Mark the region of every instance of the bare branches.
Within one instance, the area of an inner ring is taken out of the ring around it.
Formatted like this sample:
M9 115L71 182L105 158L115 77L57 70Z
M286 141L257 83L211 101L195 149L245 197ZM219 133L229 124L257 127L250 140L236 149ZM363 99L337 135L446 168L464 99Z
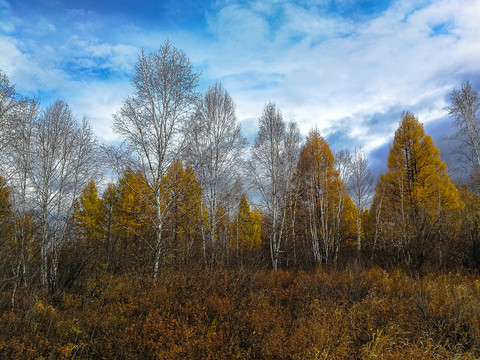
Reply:
M468 81L462 85L460 90L453 90L450 96L451 105L448 109L449 115L454 119L453 124L458 129L454 139L460 142L464 145L459 148L457 155L470 166L471 175L474 177L475 188L479 192L479 185L475 175L480 171L480 116L479 112L480 108L480 99L477 91L473 90L471 85Z
M182 148L183 138L181 134L182 124L191 114L199 96L195 91L200 74L195 72L192 65L184 52L174 47L167 40L157 52L146 53L142 51L134 68L135 74L131 81L135 89L135 96L126 98L122 107L114 117L114 130L125 139L136 169L140 170L145 176L148 185L154 196L154 205L156 212L155 222L156 244L154 254L153 278L156 278L163 255L162 229L164 220L169 207L166 203L168 191L161 191L162 179L166 176L168 168L178 159Z
M41 256L41 281L43 286L49 285L55 286L57 281L58 253L59 246L64 242L70 220L73 215L75 202L82 190L95 175L98 164L96 142L91 129L85 120L79 124L64 101L59 100L45 109L35 124L32 150L36 158L31 167L31 189L36 198L32 199L39 214L42 231L40 244ZM49 252L54 255L48 257Z
M298 128L294 122L288 123L288 130L281 113L272 102L265 106L262 116L259 120L259 130L251 151L250 169L254 186L259 193L264 210L271 222L270 245L271 258L273 268L277 269L281 248L281 239L286 219L286 202L291 190L291 181L299 154L299 148L301 139Z
M136 96L125 99L122 107L114 117L114 130L125 138L130 149L136 157L137 164L145 174L154 191L158 191L160 183L168 168L179 156L182 140L180 132L183 122L189 117L198 98L198 94L195 91L200 74L194 72L193 67L183 51L175 48L167 40L157 52L146 53L142 51L134 68L135 74L131 81L135 89Z
M219 82L218 83L208 89L203 99L198 103L195 114L189 119L184 130L187 141L184 154L187 161L194 169L202 190L202 201L207 213L208 223L204 231L204 250L207 246L213 246L216 241L217 224L221 221L218 210L221 205L225 207L239 202L237 185L239 181L239 171L243 162L242 158L246 145L246 141L241 132L241 127L237 120L235 112L235 105L231 97Z

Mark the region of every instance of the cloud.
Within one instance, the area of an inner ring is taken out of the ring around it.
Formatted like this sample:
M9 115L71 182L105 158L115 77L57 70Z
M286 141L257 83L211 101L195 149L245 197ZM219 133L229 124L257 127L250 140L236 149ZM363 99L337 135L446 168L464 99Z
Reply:
M458 83L462 72L480 73L479 28L479 1L468 1L459 6L458 2L445 0L430 2L397 1L387 9L361 21L304 4L300 6L287 2L278 2L268 6L255 3L230 4L210 18L210 30L216 38L215 50L210 60L210 74L216 74L237 101L240 118L258 117L266 101L275 101L286 116L296 118L303 133L316 126L339 147L362 146L371 151L391 141L402 111L413 111L425 123L437 121L445 115L446 96ZM372 128L371 119L383 114L382 123ZM266 85L254 87L254 83Z
M155 50L168 38L186 53L202 72L201 91L220 80L235 100L238 115L249 138L254 137L256 122L267 102L275 102L287 120L294 118L304 135L312 128L318 128L336 149L364 147L378 165L394 134L402 111L411 111L437 133L442 131L449 92L467 79L480 79L480 43L479 0L465 0L461 5L455 0L419 1L405 0L374 2L346 0L302 1L220 1L201 10L197 5L188 12L194 21L190 26L177 6L168 11L168 5L159 6L144 14L138 7L129 11L125 2L114 13L99 4L81 3L74 9L57 2L40 12L38 7L0 1L0 11L7 15L0 19L0 66L26 95L41 95L47 99L61 97L70 102L75 112L88 115L98 135L110 141L116 136L109 130L112 115L131 91L128 81L140 48Z

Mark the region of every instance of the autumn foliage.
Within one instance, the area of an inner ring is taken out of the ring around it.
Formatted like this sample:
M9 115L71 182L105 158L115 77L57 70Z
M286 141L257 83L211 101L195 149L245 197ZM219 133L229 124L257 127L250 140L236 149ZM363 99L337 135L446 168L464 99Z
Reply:
M303 144L296 122L285 123L276 104L268 103L259 121L259 130L248 159L232 99L220 83L210 89L201 103L195 89L199 77L183 53L166 42L159 53L141 54L133 81L137 96L126 99L115 119L117 132L126 138L127 147L99 150L88 123L78 123L65 102L59 100L39 115L36 101L18 98L5 75L0 73L0 102L7 98L13 105L0 114L1 125L7 125L0 151L0 201L0 359L370 359L480 358L480 199L477 185L454 184L433 140L415 115L403 112L389 151L386 171L378 178L370 201L367 162L363 152L335 154L318 130L311 130ZM119 172L108 181L101 181L98 174L104 159ZM478 176L478 164L473 166L473 175Z
M453 358L461 355L465 358L477 358L480 354L480 284L474 275L436 275L418 280L398 269L388 273L375 266L367 270L354 266L341 270L319 268L310 272L258 270L205 270L190 268L180 272L166 271L156 284L147 284L131 274L114 276L100 269L78 289L49 296L44 292L22 288L15 294L17 306L10 310L11 293L3 292L0 301L3 311L1 319L0 356L10 359L81 359L104 358L145 359L259 359L369 358L402 359Z

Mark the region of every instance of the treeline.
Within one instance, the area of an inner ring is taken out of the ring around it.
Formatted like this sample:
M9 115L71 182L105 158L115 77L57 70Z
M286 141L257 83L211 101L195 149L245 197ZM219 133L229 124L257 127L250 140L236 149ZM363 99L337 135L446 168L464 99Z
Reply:
M131 81L135 90L114 116L114 130L125 140L120 147L99 146L86 120L79 121L64 101L59 100L42 109L36 100L19 96L5 74L0 77L1 168L0 201L0 292L10 291L13 308L18 289L23 286L57 291L77 286L99 271L116 275L131 274L157 282L164 269L205 268L265 268L304 269L362 261L389 268L397 265L419 274L427 267L450 269L480 267L480 200L476 183L480 145L476 135L479 124L479 96L468 83L452 93L449 111L458 129L456 140L461 142L463 159L469 162L473 181L470 187L453 185L439 151L416 116L407 112L402 115L388 158L388 170L374 183L364 151L332 153L328 143L317 130L312 130L303 142L296 122L286 122L276 104L268 103L259 118L259 131L252 146L248 148L237 119L233 100L219 82L202 94L196 92L199 76L183 51L166 42L155 52L140 54ZM106 174L118 173L117 181L105 182Z

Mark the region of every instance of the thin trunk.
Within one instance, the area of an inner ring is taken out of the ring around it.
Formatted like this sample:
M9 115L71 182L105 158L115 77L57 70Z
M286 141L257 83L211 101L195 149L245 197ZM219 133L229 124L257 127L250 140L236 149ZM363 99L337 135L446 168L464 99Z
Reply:
M163 240L162 235L163 215L161 209L161 204L160 193L157 189L155 196L156 217L156 221L155 232L156 238L154 259L153 276L153 281L157 281L161 263L163 260Z

